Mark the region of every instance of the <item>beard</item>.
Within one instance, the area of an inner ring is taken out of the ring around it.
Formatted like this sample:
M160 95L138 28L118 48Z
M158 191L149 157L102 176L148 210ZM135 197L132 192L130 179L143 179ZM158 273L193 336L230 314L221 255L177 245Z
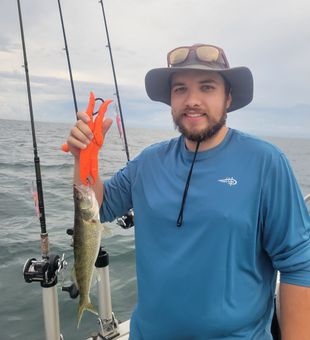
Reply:
M197 131L191 130L184 125L182 121L183 114L176 116L176 117L172 114L173 119L175 127L184 137L191 141L196 142L203 142L208 140L217 134L224 125L225 127L227 116L227 111L223 108L222 114L218 120L214 119L207 115L205 117L208 121L208 126L204 129Z

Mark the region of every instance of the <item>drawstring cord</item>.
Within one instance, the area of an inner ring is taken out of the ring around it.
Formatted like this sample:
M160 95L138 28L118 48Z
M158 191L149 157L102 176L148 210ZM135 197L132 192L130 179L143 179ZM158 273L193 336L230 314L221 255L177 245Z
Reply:
M183 194L181 206L179 214L177 221L177 227L181 227L183 222L183 213L188 191L191 177L193 168L196 158L200 143L200 141L198 141L196 147L193 159L189 173L187 179L185 187Z

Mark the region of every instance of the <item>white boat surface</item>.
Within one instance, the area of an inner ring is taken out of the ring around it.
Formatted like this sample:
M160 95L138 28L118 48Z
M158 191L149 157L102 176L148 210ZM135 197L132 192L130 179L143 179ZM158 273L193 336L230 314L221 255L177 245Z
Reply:
M96 335L86 339L87 340L101 340L105 339L110 340L108 339L119 340L128 340L129 338L130 324L130 320L128 320L123 322L118 325L117 334L119 335L113 334L110 336L105 336L105 338L104 338L99 334Z

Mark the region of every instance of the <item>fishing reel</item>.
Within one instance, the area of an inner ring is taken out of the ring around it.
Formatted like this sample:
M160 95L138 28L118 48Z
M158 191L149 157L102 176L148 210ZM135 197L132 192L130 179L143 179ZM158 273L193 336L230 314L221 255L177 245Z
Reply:
M134 227L134 213L133 209L130 209L127 214L121 217L122 218L117 218L116 221L117 225L118 225L124 229L128 229L132 227Z
M58 255L49 255L49 256L40 260L33 258L27 260L24 266L23 271L24 278L27 283L36 282L40 282L41 286L46 288L47 287L52 287L57 284L57 275L67 264L64 258L64 254L61 259Z

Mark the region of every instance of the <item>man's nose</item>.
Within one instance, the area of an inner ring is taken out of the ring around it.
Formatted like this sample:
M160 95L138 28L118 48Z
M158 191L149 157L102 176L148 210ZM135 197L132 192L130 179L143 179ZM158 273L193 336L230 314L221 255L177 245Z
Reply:
M201 94L198 92L194 90L190 90L192 91L188 91L187 96L185 102L185 104L189 107L195 107L200 106L202 101Z

